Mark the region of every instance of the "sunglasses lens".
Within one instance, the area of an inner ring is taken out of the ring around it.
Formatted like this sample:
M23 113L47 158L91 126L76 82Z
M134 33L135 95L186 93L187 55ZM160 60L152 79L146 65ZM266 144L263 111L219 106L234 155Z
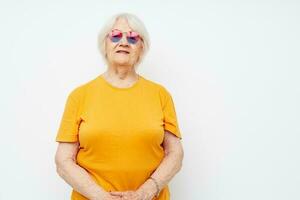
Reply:
M110 34L110 38L112 42L116 42L120 41L120 40L122 37L122 32L121 32L117 30L113 30Z
M139 39L139 34L136 32L132 31L130 32L129 33L127 39L128 43L133 44L137 43Z
M127 37L127 39L128 43L133 44L137 43L138 39L138 37Z

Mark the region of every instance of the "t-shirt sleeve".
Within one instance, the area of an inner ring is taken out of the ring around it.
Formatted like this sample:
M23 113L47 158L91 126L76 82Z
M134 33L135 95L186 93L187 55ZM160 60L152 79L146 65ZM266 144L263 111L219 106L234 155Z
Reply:
M80 115L80 109L82 101L82 89L81 87L77 87L70 92L65 103L64 111L63 112L58 130L56 137L56 141L59 142L74 142L78 141L78 132L81 120Z
M166 88L162 87L162 107L164 118L163 116L164 125L164 129L172 133L179 138L182 139L181 133L179 128L175 106L173 99L170 93Z

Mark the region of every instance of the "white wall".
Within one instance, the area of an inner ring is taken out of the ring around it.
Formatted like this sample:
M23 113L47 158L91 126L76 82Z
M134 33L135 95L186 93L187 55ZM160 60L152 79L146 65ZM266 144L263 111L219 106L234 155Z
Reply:
M170 184L172 200L293 200L300 199L299 187L300 183L300 150L299 141L300 97L299 64L300 4L296 1L184 1L85 1L46 1L0 1L0 16L1 116L1 130L0 200L40 200L69 199L71 188L55 173L54 156L57 145L55 138L67 94L72 88L94 77L105 69L97 49L96 42L97 33L107 18L118 12L125 11L138 15L145 23L150 33L152 45L143 65L139 67L139 73L152 80L164 84L172 93L177 110L179 123L182 133L185 152L183 167Z

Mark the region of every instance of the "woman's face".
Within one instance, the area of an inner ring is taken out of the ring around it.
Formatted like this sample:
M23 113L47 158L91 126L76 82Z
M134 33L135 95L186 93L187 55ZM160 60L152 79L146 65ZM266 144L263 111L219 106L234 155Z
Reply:
M137 43L133 44L128 43L126 36L127 35L129 31L135 31L130 28L128 23L126 19L120 18L115 22L115 23L112 29L117 29L123 32L123 37L117 42L112 42L110 38L107 35L106 40L106 48L107 58L109 63L115 65L128 66L132 66L138 61L139 57L140 56L143 49L142 41L140 38ZM121 52L116 52L120 50L124 50L128 52L127 53Z

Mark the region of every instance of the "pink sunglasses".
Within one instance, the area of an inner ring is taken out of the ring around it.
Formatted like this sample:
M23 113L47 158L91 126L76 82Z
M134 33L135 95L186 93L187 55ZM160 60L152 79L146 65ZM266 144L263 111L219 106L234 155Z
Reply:
M111 41L115 43L119 42L122 38L124 34L122 33L126 33L126 38L128 43L131 44L136 44L141 38L138 32L132 31L127 32L123 32L117 29L113 29L108 35Z

